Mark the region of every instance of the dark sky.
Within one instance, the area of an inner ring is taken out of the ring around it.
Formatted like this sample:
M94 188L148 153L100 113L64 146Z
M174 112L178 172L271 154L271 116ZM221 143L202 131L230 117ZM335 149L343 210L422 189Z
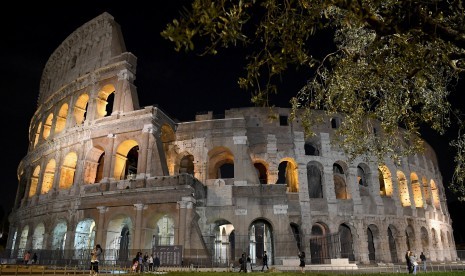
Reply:
M52 53L66 37L83 24L104 12L110 13L121 26L127 49L138 58L136 81L141 106L157 105L168 114L182 121L194 119L196 112L209 111L216 113L223 113L224 109L251 105L249 92L239 89L236 79L244 74L243 68L245 64L242 50L230 49L217 56L200 57L194 54L178 53L174 51L174 45L161 37L160 33L166 24L177 17L183 5L187 5L191 1L164 1L145 4L141 1L124 2L98 0L100 1L76 1L71 5L66 5L67 1L43 1L38 3L39 7L30 8L22 1L11 3L12 7L4 10L0 19L2 38L0 45L1 64L0 69L0 89L3 105L1 109L4 171L1 184L0 205L4 212L9 213L13 204L18 183L16 175L18 164L27 153L29 123L37 106L40 79L43 67ZM448 142L442 137L427 135L428 142L436 149L445 184L450 178L453 168L451 151L446 147ZM305 82L304 73L295 74L291 73L284 77L284 81L280 89L282 96L273 104L287 108L287 101ZM452 215L457 208L454 202L449 209Z

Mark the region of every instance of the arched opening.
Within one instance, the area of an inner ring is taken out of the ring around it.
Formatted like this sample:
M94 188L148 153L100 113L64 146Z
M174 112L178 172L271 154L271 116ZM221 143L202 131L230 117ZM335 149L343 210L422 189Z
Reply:
M392 263L398 263L399 261L397 254L397 250L396 241L394 236L397 231L391 226L389 226L387 230L388 234L388 241L390 254Z
M130 230L133 226L130 218L124 215L118 215L111 219L108 225L106 233L106 245L107 251L105 255L105 260L111 261L124 260L129 257L124 250L124 248L130 248ZM118 254L118 253L123 247L123 251Z
M29 198L37 194L38 181L39 181L40 166L36 166L31 177L30 188L28 196Z
M259 182L261 184L267 184L267 169L266 167L263 163L259 162L255 162L254 165L255 168L258 176Z
M367 229L367 235L369 258L370 262L374 263L378 261L379 256L377 256L376 251L381 252L381 246L379 236L379 231L377 226L373 224L370 224Z
M397 171L397 177L399 192L400 200L403 207L406 207L411 206L407 182L407 180L403 172L399 171Z
M113 108L114 96L114 92L115 90L113 85L105 85L99 92L96 100L97 118L100 118L111 115Z
M416 243L415 241L416 239L413 227L409 225L406 228L405 233L406 237L406 241L407 249L409 250L413 250Z
M29 226L25 225L21 233L20 240L18 247L18 253L17 257L20 258L23 256L26 249L27 240L29 231Z
M52 126L53 117L53 113L49 114L44 124L43 128L43 138L47 140L50 135Z
M60 133L64 129L66 125L66 121L68 114L68 104L66 103L64 103L61 107L59 111L56 119L55 132L56 133Z
M136 141L132 140L126 140L118 146L117 152L115 156L114 178L117 180L122 180L127 178L132 180L137 174L138 155L139 147Z
M279 164L278 169L278 179L276 183L277 184L286 184L288 193L289 192L298 192L299 190L298 177L298 173L297 166L295 162L292 158L287 158Z
M189 154L190 155L186 155L181 159L179 169L179 173L185 173L189 174L194 175L194 156Z
M351 261L355 261L355 258L353 250L353 239L351 231L349 227L345 224L341 224L338 230L341 247L341 258L348 258L350 262Z
M63 164L61 169L59 187L61 189L69 189L73 185L74 181L75 172L77 163L77 154L74 152L69 152L65 157L63 161Z
M299 251L303 251L303 249L301 247L301 243L300 228L297 224L293 223L291 223L290 226Z
M228 148L224 147L217 147L211 150L210 150L208 154L209 158L208 171L208 179L232 178L234 178L234 157L232 153ZM229 164L225 166L225 164Z
M267 252L268 258L268 264L271 265L273 264L274 255L273 238L273 231L270 224L264 220L257 220L252 223L249 229L249 253L251 260L252 265L257 263L257 258L260 259L263 257L265 250Z
M311 232L310 242L311 264L324 264L326 260L331 258L330 253L331 247L334 240L334 236L329 235L329 232L326 225L319 223L315 223L317 224L312 225Z
M315 163L309 162L307 165L307 177L308 185L309 197L312 198L323 198L322 174L321 169L321 165Z
M312 143L308 142L306 142L304 146L305 155L312 156L319 156L319 151L317 147L317 146Z
M85 94L83 94L79 96L74 107L74 116L76 124L76 125L80 125L84 122L86 118L87 106L89 98L89 95Z
M169 246L174 245L174 233L175 235L174 223L173 219L167 215L165 215L159 219L156 224L156 233L154 242L155 242L154 246Z
M43 245L45 230L45 228L43 223L40 223L35 227L34 232L32 238L32 249L35 250L39 250L43 249Z
M412 188L413 195L416 208L422 208L423 206L423 200L420 182L419 183L419 179L416 173L412 172L410 175L411 184Z
M340 164L334 162L333 167L333 173L334 187L336 198L337 199L348 199L350 198L348 188L346 183L346 179L345 175L344 170Z
M54 178L56 163L54 159L51 159L47 164L45 169L42 183L41 188L41 194L45 194L49 192L52 188Z
M426 228L425 227L421 227L420 234L421 232L421 239L422 251L425 252L429 251L429 236Z
M214 236L215 236L213 252L214 252L213 260L219 265L227 265L231 262L235 260L235 241L234 226L229 221L223 220L219 220L215 222L214 229Z
M56 225L52 233L52 247L51 247L54 257L52 258L56 260L61 259L64 257L64 252L66 240L67 226L67 225L66 221L62 220L60 220Z
M440 206L439 191L434 180L432 180L430 181L431 187L431 189L433 201L433 206L438 210L440 210Z

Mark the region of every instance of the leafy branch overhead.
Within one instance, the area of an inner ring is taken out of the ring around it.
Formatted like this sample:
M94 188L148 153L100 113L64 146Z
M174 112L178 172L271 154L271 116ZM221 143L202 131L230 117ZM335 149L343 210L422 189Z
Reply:
M461 111L453 106L454 87L465 72L465 8L462 0L441 1L437 0L407 1L387 0L381 1L319 0L270 0L266 1L194 0L192 6L183 10L179 18L166 26L162 36L174 42L176 51L196 51L201 54L217 54L221 48L241 46L248 50L245 75L238 80L240 87L252 91L251 101L257 105L269 107L271 94L279 93L276 86L282 74L291 67L306 68L309 72L307 84L291 100L295 116L301 117L308 135L312 134L312 126L322 119L314 115L314 110L324 110L328 116L335 113L345 114L339 129L340 145L351 158L372 152L381 163L386 156L398 161L403 157L421 151L420 127L428 127L442 134L453 125L458 124L458 138L450 143L457 151L454 179L450 186L461 198L465 200L465 136L460 134L462 117Z

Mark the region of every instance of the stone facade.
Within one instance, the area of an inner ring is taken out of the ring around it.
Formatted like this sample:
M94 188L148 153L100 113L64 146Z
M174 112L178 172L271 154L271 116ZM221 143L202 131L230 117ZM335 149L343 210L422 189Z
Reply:
M66 39L50 57L43 72L37 109L30 124L28 153L18 166L19 186L13 211L10 217L10 234L7 246L14 256L20 256L24 250L56 250L66 252L62 257L72 259L80 256L77 252L87 250L99 242L105 250L106 261L126 261L136 251L154 250L158 247L180 247L184 264L199 263L226 265L239 258L242 252L250 253L253 262L259 263L264 250L268 252L270 263L279 265L296 258L299 251L306 251L309 263L323 263L336 258L345 258L359 263L382 262L402 262L407 249L426 252L432 261L453 260L457 258L442 182L435 153L428 144L423 154L404 159L400 167L387 160L382 167L375 162L358 159L348 162L346 157L331 141L341 119L335 116L317 127L315 137L306 139L300 122L288 120L290 110L285 108L245 108L226 110L223 118L215 118L211 112L197 116L195 121L177 123L155 106L139 107L137 91L134 85L137 58L126 50L120 28L111 15L104 13L79 28Z

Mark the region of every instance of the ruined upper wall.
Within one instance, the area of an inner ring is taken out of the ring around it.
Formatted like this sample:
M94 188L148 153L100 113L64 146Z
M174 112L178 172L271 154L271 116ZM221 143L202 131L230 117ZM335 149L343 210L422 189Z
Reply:
M109 64L112 58L126 52L126 48L124 42L120 26L114 20L113 16L107 13L103 13L92 20L83 25L66 38L58 48L52 54L46 64L41 78L38 105L45 103L51 96L63 86L97 69Z

